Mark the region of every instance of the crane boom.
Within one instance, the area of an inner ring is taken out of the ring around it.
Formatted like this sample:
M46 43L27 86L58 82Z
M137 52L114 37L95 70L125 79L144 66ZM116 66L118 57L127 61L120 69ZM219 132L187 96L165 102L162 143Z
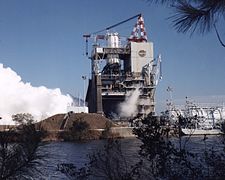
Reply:
M127 19L115 24L105 28L101 30L97 31L93 33L88 34L84 34L83 37L85 38L86 44L86 56L88 56L88 39L93 37L93 35L95 35L104 31L106 31L118 26L131 20L138 17L139 18L143 15L140 13Z
M129 21L137 17L140 17L141 15L142 14L138 14L130 18L125 20L113 25L106 28L106 30L108 30L120 25Z
M104 31L109 30L120 25L129 21L133 19L141 16L141 13L138 14L125 20L110 26L101 30L97 31L91 34L97 34Z

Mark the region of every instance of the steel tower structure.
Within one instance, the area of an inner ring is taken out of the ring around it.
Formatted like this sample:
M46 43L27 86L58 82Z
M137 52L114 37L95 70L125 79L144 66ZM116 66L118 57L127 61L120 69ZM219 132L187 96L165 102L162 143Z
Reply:
M91 59L91 70L92 74L89 83L86 98L90 112L105 114L107 117L126 118L120 115L120 104L126 100L131 93L138 89L139 91L138 99L135 104L139 115L144 115L155 112L155 99L154 97L157 83L161 75L160 65L161 63L161 55L154 59L153 52L153 43L148 40L146 30L145 32L144 20L141 14L139 14L105 29L107 34L103 35L98 34L104 30L102 30L90 35L84 35L87 43L90 37L94 37L94 42L90 59ZM121 43L121 38L117 32L112 33L108 30L133 19L138 18L133 30L130 36L125 43ZM98 66L100 61L104 61L105 65L102 69ZM99 41L105 41L104 45L100 44Z

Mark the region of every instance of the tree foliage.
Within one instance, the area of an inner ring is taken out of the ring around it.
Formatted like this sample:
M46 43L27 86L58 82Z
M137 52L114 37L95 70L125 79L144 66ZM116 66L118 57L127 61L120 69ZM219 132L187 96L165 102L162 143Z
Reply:
M12 119L16 124L21 125L30 125L34 123L34 118L31 114L27 113L21 113L13 115L12 114Z
M98 151L94 153L89 156L90 160L89 164L90 168L90 174L95 177L97 178L113 180L118 180L116 179L125 180L130 180L134 179L134 173L132 173L131 169L128 162L127 161L122 150L120 142L118 140L110 139L109 139L103 149Z
M91 135L90 126L87 122L82 120L83 119L79 119L79 120L73 122L72 126L68 131L64 131L60 136L62 136L60 137L67 141L85 140L89 139Z
M225 46L223 42L216 25L218 21L224 21L225 15L225 0L173 0L175 1L167 0L148 0L148 2L155 3L166 4L170 6L175 12L175 14L171 17L173 25L178 32L186 33L187 32L193 33L196 31L203 33L207 32L213 29L215 30L219 41L224 48Z
M225 151L223 141L223 136L221 143L217 145L210 147L207 142L208 138L205 136L201 139L199 136L199 147L203 141L205 149L203 149L199 152L190 151L192 150L188 146L191 140L191 135L187 137L181 136L181 132L177 133L177 137L168 137L165 132L165 129L162 125L157 117L150 115L142 120L142 125L134 129L134 132L142 142L140 153L141 157L142 165L139 172L141 174L149 175L147 176L162 179L225 179ZM179 123L184 119L180 116L179 119ZM179 124L178 126L180 132L181 130Z
M106 143L103 148L96 151L88 155L89 159L89 163L87 164L83 167L79 169L75 166L73 164L69 164L63 163L58 165L58 170L65 174L69 178L73 180L77 179L81 180L86 179L97 179L120 180L131 180L138 179L138 173L136 170L136 166L132 166L132 164L128 162L123 152L121 144L119 140L112 139L108 139Z
M36 165L40 163L38 160L42 159L42 155L40 155L38 151L40 147L42 134L36 130L33 124L28 125L20 126L19 129L13 129L6 131L0 132L0 179L4 180L9 179L30 179L33 175L34 171L36 171Z
M122 148L119 140L109 139L103 148L89 155L89 163L85 166L79 169L71 164L61 164L58 166L60 171L67 175L71 179L100 179L121 180L156 179L166 179L164 180L174 179L225 179L225 155L224 150L216 151L215 146L209 148L207 142L207 137L199 140L204 142L206 148L199 152L194 152L187 148L191 137L182 137L180 132L174 137L169 137L167 129L162 124L159 118L150 114L149 116L141 120L141 122L136 121L138 126L134 130L135 135L136 133L138 139L142 142L140 148L138 159L135 163L131 161L130 157L126 157ZM182 122L182 117L179 117L179 122Z
M87 167L77 168L74 164L70 163L62 163L57 165L57 170L66 175L69 179L74 180L84 180L88 179L88 178L90 175L89 169Z
M201 33L207 32L208 31L212 29L214 24L221 18L221 15L224 16L225 10L225 1L223 0L201 0L196 1L196 0L191 2L189 1L178 1L176 5L174 7L176 8L177 12L177 13L174 17L174 25L178 31L179 32L185 32L189 31L193 32L198 29Z
M143 119L140 127L134 129L134 132L137 136L142 142L140 153L143 166L140 170L145 172L139 174L146 174L150 177L154 178L155 177L160 178L173 179L197 178L201 173L201 169L193 163L197 157L192 153L188 152L185 147L185 143L182 143L182 141L176 141L175 145L167 135L167 130L162 127L159 119L155 116L150 115Z

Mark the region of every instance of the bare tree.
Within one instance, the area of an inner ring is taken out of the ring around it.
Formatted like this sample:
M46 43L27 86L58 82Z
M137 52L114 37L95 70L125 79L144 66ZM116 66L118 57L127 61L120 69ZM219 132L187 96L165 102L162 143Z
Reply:
M38 171L36 167L39 163L43 156L39 153L39 149L41 145L42 132L36 130L34 124L26 124L28 125L19 126L19 128L10 129L9 131L1 131L0 134L0 179L4 180L13 179L30 179L34 175L33 173Z
M161 126L160 121L156 116L149 115L142 120L142 125L134 129L134 132L137 136L142 142L141 148L140 152L142 165L140 169L140 174L144 174L154 179L154 178L165 179L163 178L172 179L195 178L201 177L201 170L200 166L196 166L193 162L195 162L196 155L186 150L186 141L182 141L181 136L178 136L178 141L172 142L170 138L165 134L167 134L166 130Z
M95 177L103 179L116 180L130 180L134 179L134 175L131 170L130 165L127 160L121 147L121 143L117 140L111 139L109 139L105 146L104 145L103 149L90 155L90 173Z
M138 179L139 174L137 170L138 168L135 164L131 164L127 159L122 149L121 144L119 140L112 139L108 139L106 143L103 148L88 155L89 157L89 163L85 166L79 169L72 164L68 164L64 163L58 165L58 170L65 174L71 179L82 179L80 180L87 179L95 179L122 180L131 180Z

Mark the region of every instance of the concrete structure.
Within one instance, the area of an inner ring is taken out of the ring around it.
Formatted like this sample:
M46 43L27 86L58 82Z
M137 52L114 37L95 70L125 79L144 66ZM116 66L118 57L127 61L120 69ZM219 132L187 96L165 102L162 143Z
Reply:
M138 110L137 114L144 115L155 111L155 102L154 98L155 90L159 77L159 68L161 60L160 57L155 59L153 55L153 42L148 42L144 26L144 22L142 16L140 15L130 38L123 44L118 33L111 33L108 31L103 37L101 34L101 40L106 41L105 45L100 45L98 35L95 36L95 41L92 50L91 58L92 70L92 76L90 80L87 92L86 101L88 102L89 112L105 114L108 117L124 118L120 114L119 104L125 101L129 95L137 89L139 90L138 100L135 104ZM98 64L103 61L105 62L105 66L101 69ZM136 32L139 31L140 35Z

